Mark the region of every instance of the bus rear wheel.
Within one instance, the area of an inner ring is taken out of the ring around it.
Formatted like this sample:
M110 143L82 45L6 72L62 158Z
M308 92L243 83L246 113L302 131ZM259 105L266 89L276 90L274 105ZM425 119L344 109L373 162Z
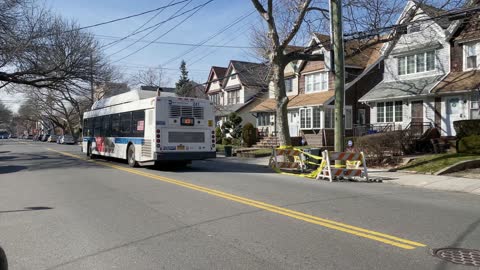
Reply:
M138 164L135 159L135 148L133 144L130 144L127 150L127 161L129 166L132 167L137 167L138 165Z

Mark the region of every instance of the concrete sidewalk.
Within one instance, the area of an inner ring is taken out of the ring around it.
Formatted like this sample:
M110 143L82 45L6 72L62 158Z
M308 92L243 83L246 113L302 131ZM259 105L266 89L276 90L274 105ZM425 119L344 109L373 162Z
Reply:
M369 172L369 176L373 178L379 178L383 180L383 183L403 185L404 186L411 186L430 189L439 190L470 193L480 195L480 179L475 179L450 176L441 176L409 173L405 172L390 172L386 170L378 169L371 169ZM217 158L227 162L239 162L241 163L268 166L269 157L259 158L252 158L226 157L217 154Z

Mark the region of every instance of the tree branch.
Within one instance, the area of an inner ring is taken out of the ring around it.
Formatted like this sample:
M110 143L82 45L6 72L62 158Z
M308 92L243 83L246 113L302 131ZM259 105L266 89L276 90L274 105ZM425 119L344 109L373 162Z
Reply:
M292 27L292 28L286 37L281 44L281 48L285 48L291 41L295 36L299 30L309 6L311 4L311 0L306 0L300 8L300 12L295 21Z

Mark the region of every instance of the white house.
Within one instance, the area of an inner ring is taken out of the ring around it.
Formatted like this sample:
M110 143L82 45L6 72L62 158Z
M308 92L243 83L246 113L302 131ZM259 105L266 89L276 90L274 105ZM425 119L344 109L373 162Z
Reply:
M442 97L432 91L450 71L451 50L449 40L458 27L459 21L450 21L445 17L432 19L446 11L427 5L409 1L397 23L409 22L405 32L398 35L398 39L391 41L382 48L384 56L385 69L383 81L366 94L359 100L371 106L370 114L371 124L380 126L384 125L394 129L404 129L413 123L440 127L443 136L451 136L456 135L452 127L452 121L460 119L467 119L467 114L463 113L465 106L456 101L453 107L458 103L459 109L454 118L449 114L452 110L445 110L445 102L453 104L448 97Z

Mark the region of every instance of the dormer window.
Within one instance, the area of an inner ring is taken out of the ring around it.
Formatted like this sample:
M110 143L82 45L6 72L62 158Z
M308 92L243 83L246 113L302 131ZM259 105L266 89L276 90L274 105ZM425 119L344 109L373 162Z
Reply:
M232 80L235 80L237 76L236 74L232 74L231 77Z
M479 67L478 63L479 64L477 59L480 51L479 46L480 43L470 43L464 45L464 56L465 54L464 60L465 70L473 69L477 69Z
M421 28L420 25L416 24L409 26L407 31L409 32L407 33L411 33L420 32Z

